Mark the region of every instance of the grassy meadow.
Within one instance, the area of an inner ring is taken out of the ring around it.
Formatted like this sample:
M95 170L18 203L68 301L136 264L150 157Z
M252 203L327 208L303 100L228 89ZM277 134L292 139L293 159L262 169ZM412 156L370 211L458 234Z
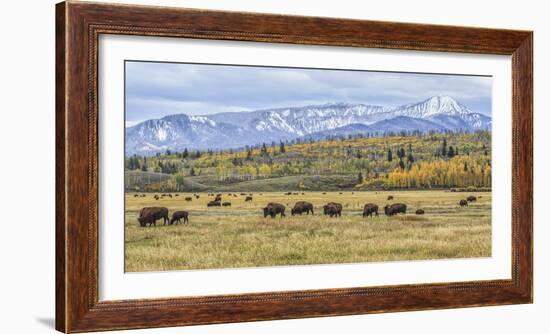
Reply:
M135 197L133 192L126 193L125 232L125 271L131 272L224 268L387 261L485 257L491 256L491 192L467 193L451 192L446 190L356 191L341 191L325 192L298 191L298 195L285 195L284 191L264 192L253 192L253 202L246 202L240 193L235 197L223 191L223 201L232 202L231 207L207 207L206 203L214 198L199 192L200 198L187 202L183 199L193 193L180 193L172 198L153 199L154 193L147 193L145 197ZM162 206L170 209L170 215L177 210L189 211L189 225L162 225L162 220L157 221L157 227L140 227L137 221L137 214L141 208L148 206ZM269 202L277 202L286 205L286 218L263 218L262 208ZM407 215L386 217L383 212L389 194L394 196L392 203L407 203ZM290 211L296 201L309 201L315 205L315 215L291 216ZM344 209L340 218L323 217L321 206L330 201L342 203ZM373 218L362 218L363 205L369 202L378 203L380 216ZM462 209L458 204L460 199L464 199L470 195L481 196L477 201ZM413 214L419 207L426 211L424 215Z

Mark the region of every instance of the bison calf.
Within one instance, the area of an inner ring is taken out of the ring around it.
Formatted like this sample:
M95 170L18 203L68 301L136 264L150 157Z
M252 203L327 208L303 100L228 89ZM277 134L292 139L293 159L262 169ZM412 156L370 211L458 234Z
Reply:
M181 219L183 218L183 224L187 224L189 222L188 217L189 213L186 211L177 211L175 212L174 212L170 221L170 225L177 223L175 224L181 223Z

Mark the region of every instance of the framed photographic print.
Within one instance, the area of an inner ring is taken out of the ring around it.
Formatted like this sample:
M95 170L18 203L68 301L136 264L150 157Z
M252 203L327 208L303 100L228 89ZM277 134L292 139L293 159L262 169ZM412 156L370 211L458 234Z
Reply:
M56 173L56 329L71 332L157 327L526 303L532 303L532 32L461 27L91 3L66 1L57 5Z

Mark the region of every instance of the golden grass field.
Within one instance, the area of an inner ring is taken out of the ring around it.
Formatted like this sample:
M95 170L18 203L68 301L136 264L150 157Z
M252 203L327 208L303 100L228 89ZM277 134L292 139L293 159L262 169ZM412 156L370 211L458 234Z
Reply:
M380 261L486 257L491 256L491 193L457 193L445 191L416 191L354 192L346 191L341 194L337 192L307 192L303 195L286 195L282 192L264 193L253 193L253 203L243 201L245 196L229 197L223 192L223 201L231 201L232 207L206 207L206 203L214 198L200 192L200 198L188 203L184 199L190 193L180 193L178 197L155 200L152 193L136 198L133 193L126 193L125 232L125 271L131 272L269 266L367 262ZM179 210L189 211L190 224L186 225L163 225L160 219L155 227L140 227L137 220L138 210L146 206L165 206L172 212ZM389 194L394 196L393 203L407 203L407 215L387 217L382 213ZM287 206L285 218L263 218L262 208L269 202L278 202ZM315 215L290 216L290 210L298 200L312 201L316 209ZM321 206L330 201L342 203L344 207L340 219L323 216ZM362 207L367 202L378 203L380 216L373 218L362 218ZM470 195L483 196L465 208L458 207L458 201ZM425 215L414 215L417 208L425 209Z

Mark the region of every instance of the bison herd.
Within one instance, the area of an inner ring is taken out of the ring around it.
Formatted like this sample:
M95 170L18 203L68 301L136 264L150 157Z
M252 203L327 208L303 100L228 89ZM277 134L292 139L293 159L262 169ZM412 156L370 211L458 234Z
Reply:
M175 211L170 219L168 209L164 207L144 207L139 212L138 221L141 227L156 225L156 221L162 219L164 225L181 224L189 224L189 213L186 211ZM280 203L270 202L262 209L264 218L270 217L275 218L278 214L281 218L285 217L286 206ZM297 215L308 214L314 215L314 205L306 201L297 201L294 206L290 211L292 216ZM330 217L341 217L343 209L342 203L330 202L322 206L323 214ZM407 213L407 205L403 203L393 203L384 206L384 214L389 217ZM207 207L230 207L232 202L226 201L222 202L222 194L207 194L214 199L207 202ZM368 203L363 206L363 210L362 214L363 218L379 216L379 205L372 203ZM461 199L458 204L461 208L467 206L469 202L475 202L479 197L469 196L465 199ZM249 202L253 201L252 194L241 193L240 196L245 197L244 201ZM185 201L192 201L201 197L194 193L193 196L185 197ZM155 200L166 197L172 198L172 194L164 194L160 196L154 195ZM425 214L424 210L419 208L415 212L416 216ZM390 195L386 199L390 201L395 198ZM284 195L293 195L298 193L289 192ZM228 194L228 196L238 197L238 194ZM134 197L145 197L145 195L141 195L135 194ZM173 196L179 196L178 194Z
M469 202L473 202L477 201L477 197L472 195L470 195L465 199L461 199L458 204L459 204L460 208L461 207L469 206L468 205ZM481 197L480 195L479 197Z

